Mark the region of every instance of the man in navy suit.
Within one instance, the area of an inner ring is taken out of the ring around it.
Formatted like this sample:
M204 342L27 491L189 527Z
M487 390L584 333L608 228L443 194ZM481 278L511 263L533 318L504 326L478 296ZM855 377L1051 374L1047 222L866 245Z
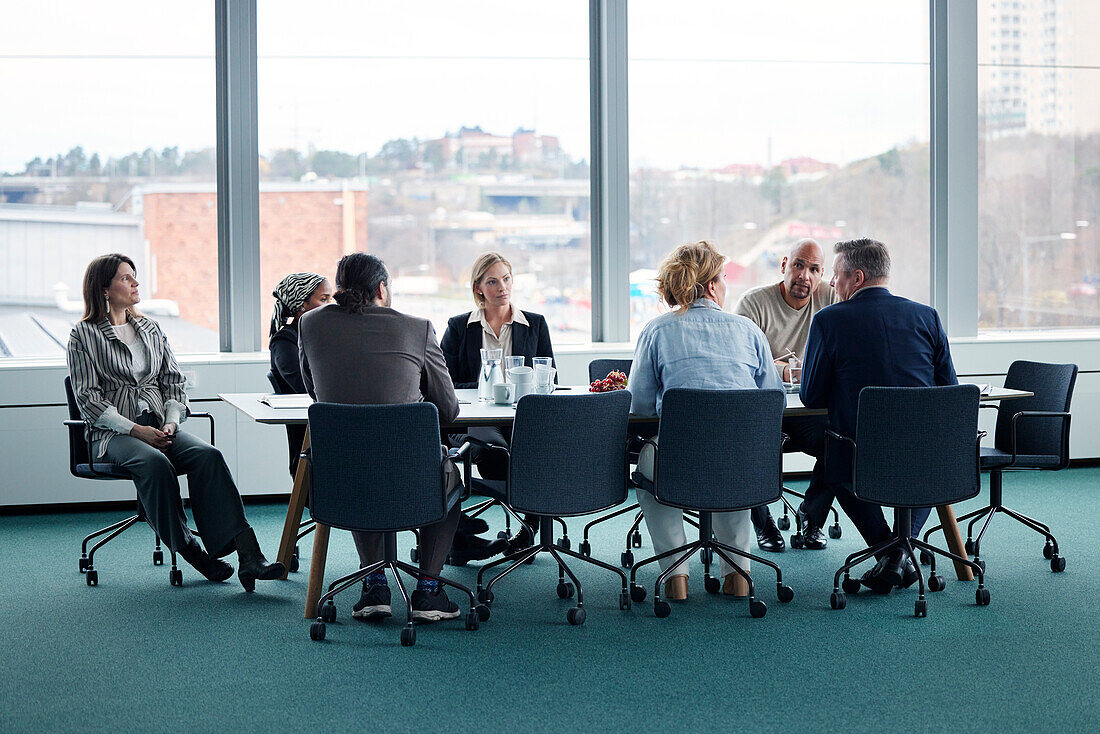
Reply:
M887 287L891 259L884 243L867 238L836 243L832 283L841 301L821 310L814 318L809 331L800 395L804 406L828 409L830 427L842 435L854 437L859 393L866 386L920 387L957 384L947 338L937 312L931 307L891 294ZM833 485L838 501L870 547L889 538L892 533L880 507L860 500L851 491L851 453L847 444L830 440L826 454L825 481ZM888 593L895 586L908 586L918 578L910 560L898 551L881 556L877 565L860 580L879 593ZM912 535L918 535L930 512L929 508L912 510Z

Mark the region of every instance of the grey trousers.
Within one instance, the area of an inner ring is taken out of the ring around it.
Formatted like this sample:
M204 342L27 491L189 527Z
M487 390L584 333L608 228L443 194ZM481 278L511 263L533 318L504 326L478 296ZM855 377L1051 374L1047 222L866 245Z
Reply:
M104 458L123 467L133 475L139 499L149 522L162 541L175 553L188 544L192 538L182 504L177 469L187 475L192 511L197 528L207 552L219 558L235 550L234 537L249 527L239 493L220 451L205 441L189 433L177 431L171 446L163 452L130 435L114 435L107 445Z

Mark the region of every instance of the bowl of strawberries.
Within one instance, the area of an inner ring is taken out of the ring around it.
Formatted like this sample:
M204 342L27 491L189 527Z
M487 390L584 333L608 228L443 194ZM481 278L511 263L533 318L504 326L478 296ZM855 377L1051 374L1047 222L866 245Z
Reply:
M612 371L604 379L592 381L589 391L598 393L615 391L627 388L627 376L624 372L618 371Z

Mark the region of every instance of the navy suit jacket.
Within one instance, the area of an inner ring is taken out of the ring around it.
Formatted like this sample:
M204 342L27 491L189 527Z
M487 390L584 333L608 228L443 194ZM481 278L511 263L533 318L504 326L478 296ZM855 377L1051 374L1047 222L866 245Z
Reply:
M480 322L468 323L470 311L449 319L447 328L441 341L441 346L455 389L476 388L481 363L480 350L482 346L482 328ZM523 314L528 321L529 327L514 321L512 325L512 356L525 356L528 363L535 357L554 357L546 319L541 315L523 310Z
M874 287L860 290L848 300L824 308L813 317L808 337L800 396L803 404L812 408L827 408L831 429L854 439L859 393L866 386L922 387L958 384L958 380L952 363L947 336L934 308L891 294L886 288ZM850 482L852 469L850 446L831 439L826 457L825 480L831 483Z

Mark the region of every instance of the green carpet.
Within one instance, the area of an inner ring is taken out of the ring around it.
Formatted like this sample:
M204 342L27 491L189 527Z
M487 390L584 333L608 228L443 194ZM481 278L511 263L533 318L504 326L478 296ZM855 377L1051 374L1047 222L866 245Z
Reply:
M1100 606L1100 552L1092 537L1100 510L1100 468L1080 468L1057 473L1007 475L1004 495L1009 506L1051 523L1069 563L1066 573L1055 575L1041 555L1042 539L1001 515L984 544L992 606L975 607L974 587L948 577L947 591L930 595L927 619L913 618L914 589L884 597L850 596L847 610L831 611L828 603L833 571L860 544L853 527L843 518L844 536L822 552L792 551L776 556L797 596L788 606L776 602L771 572L757 565L753 573L769 611L765 619L751 619L745 601L709 596L702 591L701 566L692 568L691 600L674 604L671 618L656 619L648 602L620 612L614 576L574 563L586 590L587 624L571 628L564 617L570 603L556 598L554 565L545 557L499 583L491 620L469 633L459 621L421 627L415 648L400 648L398 621L372 627L349 620L355 589L338 598L339 617L323 643L311 643L302 613L306 573L292 574L289 581L261 583L251 596L234 583L210 584L184 566L185 587L169 587L167 567L151 566L152 532L134 527L96 555L101 585L88 589L76 569L80 536L121 517L121 511L0 517L1 731L483 731L542 732L732 730L763 731L1096 731L1100 722ZM274 555L285 507L265 505L247 507L265 549ZM596 556L615 563L621 550L626 517L601 527L592 540ZM355 566L350 535L334 530L328 578ZM446 569L458 581L472 584L477 568ZM574 548L580 541L582 521L569 522ZM641 578L651 586L656 571L647 570ZM403 556L412 535L401 536ZM395 590L395 615L403 613Z

